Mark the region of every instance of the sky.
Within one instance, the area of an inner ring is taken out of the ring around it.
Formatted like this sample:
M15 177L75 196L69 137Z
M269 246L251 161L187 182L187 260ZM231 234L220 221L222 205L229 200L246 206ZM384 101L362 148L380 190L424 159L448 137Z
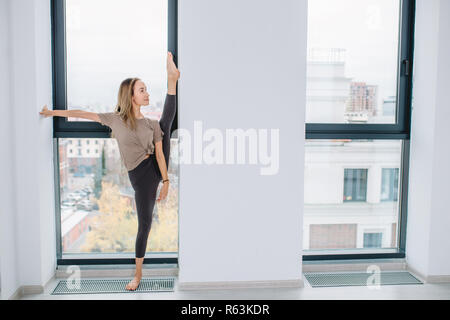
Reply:
M346 77L351 77L353 81L364 81L368 84L378 85L378 106L381 106L382 100L387 97L396 95L398 42L399 28L399 0L309 0L308 5L308 48L346 48L345 71Z
M166 92L167 22L167 0L66 0L67 52L67 72L68 98L69 108L82 109L89 106L93 112L108 112L113 111L117 102L117 96L120 84L123 80L129 77L139 77L144 81L150 94L150 107L162 102Z

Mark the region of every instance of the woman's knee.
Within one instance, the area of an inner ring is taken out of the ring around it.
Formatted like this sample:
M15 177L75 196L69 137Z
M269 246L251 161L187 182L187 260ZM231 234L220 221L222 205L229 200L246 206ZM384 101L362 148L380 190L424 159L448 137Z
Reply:
M151 221L149 222L140 223L138 227L138 233L148 233L150 231L151 227Z

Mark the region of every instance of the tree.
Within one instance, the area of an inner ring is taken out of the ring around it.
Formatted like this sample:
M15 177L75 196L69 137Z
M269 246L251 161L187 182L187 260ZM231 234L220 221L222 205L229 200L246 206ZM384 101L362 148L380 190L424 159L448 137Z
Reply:
M94 184L94 193L96 198L99 198L100 195L102 190L102 184L103 178L106 174L105 157L105 148L103 143L101 157L100 161L97 161L97 170L95 171Z
M167 198L161 203L156 202L155 207L152 225L147 246L147 251L154 252L178 252L178 188L170 185ZM162 185L160 185L157 194L159 196L159 191Z
M100 213L92 218L90 226L91 230L87 236L86 242L80 250L84 252L127 252L134 251L135 239L137 231L137 220L128 199L120 195L118 186L106 181L102 183L102 189L101 196L97 201Z
M112 183L104 181L102 184L102 191L101 196L97 201L100 213L92 219L91 230L88 234L86 242L80 251L89 252L134 252L138 225L137 216L136 212L132 209L129 199L120 195L118 186ZM177 188L171 186L166 200L162 203L155 202L152 224L147 243L146 252L178 252L178 195ZM157 193L158 196L162 184L161 184Z

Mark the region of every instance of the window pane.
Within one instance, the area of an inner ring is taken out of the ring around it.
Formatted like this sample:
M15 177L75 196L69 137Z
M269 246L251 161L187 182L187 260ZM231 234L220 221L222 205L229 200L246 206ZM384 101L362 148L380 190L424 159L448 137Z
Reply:
M150 97L150 105L141 107L142 113L151 116L154 112L156 116L162 112L163 100L167 91L166 70L168 9L167 0L129 0L123 1L113 0L66 0L67 86L68 108L97 112L113 112L116 105L119 86L123 80L130 77L138 77L146 84ZM69 120L90 121L83 119L69 118Z
M59 140L61 224L62 253L134 253L137 230L137 223L136 206L134 198L134 191L130 184L127 172L121 161L116 140L92 138L80 139L63 138ZM154 208L152 225L147 245L147 251L153 252L178 252L178 139L172 139L169 170L170 188L166 200L160 204L156 203ZM93 146L98 149L98 153L86 152ZM73 152L73 148L79 149L80 154ZM80 143L81 147L77 147L76 140ZM159 194L162 183L156 193Z
M339 249L356 248L356 238L357 224L310 224L310 249Z
M398 187L399 178L398 176L399 172L398 168L383 168L382 175L382 181L381 200L384 201L397 201L398 197L398 191L399 185Z
M382 233L364 233L364 245L363 243L364 248L380 248L382 245Z
M344 173L344 201L366 201L367 177L367 169L345 169Z
M311 123L396 123L397 60L398 56L399 12L400 0L313 0L308 2L308 29L307 92L307 99L306 122Z
M387 171L382 170L388 168L397 168L389 172L397 176L401 164L402 140L360 140L342 139L324 140L306 140L305 150L304 233L304 250L333 249L351 249L374 248L375 244L380 248L388 248L397 247L397 228L399 216L399 199L394 198L390 201L383 201L382 184ZM374 235L364 236L369 233L380 233L379 238L373 239ZM399 179L388 178L396 184Z

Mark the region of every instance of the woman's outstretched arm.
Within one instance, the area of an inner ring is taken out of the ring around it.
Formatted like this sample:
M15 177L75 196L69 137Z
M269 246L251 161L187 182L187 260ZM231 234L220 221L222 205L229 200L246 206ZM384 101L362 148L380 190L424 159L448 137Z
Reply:
M49 110L46 105L45 105L40 113L42 115L46 117L52 116L67 117L72 117L86 119L92 120L100 123L100 119L97 113L84 111L82 110Z

